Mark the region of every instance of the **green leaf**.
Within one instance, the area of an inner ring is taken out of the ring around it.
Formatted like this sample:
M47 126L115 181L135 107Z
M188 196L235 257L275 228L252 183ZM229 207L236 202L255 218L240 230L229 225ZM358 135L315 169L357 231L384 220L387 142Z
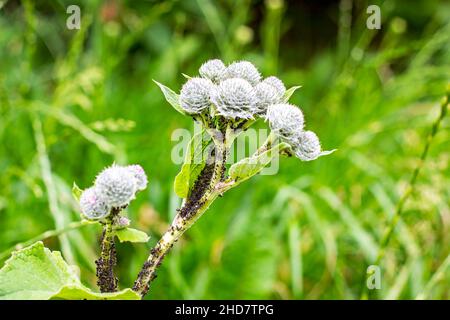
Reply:
M77 184L74 181L72 189L72 194L73 196L76 200L78 202L80 198L83 191L83 190L79 188Z
M174 192L181 198L187 198L189 195L198 177L205 166L206 162L205 151L211 141L210 136L205 134L205 129L201 132L196 134L189 143L184 163L182 166L180 171L175 178L174 185Z
M294 86L290 88L285 92L285 93L283 97L283 101L286 102L288 102L294 92L298 89L302 87L303 86Z
M155 80L153 80L159 87L163 93L166 100L170 104L179 112L184 115L186 115L186 112L181 108L179 100L179 95L172 90L166 86L160 83Z
M68 285L70 286L65 286L55 295L50 298L55 299L78 300L140 300L141 298L138 294L131 289L127 288L118 292L110 293L104 293L94 292L88 288L84 287L80 288L79 286L72 286Z
M260 172L261 170L271 162L274 157L279 155L282 150L289 148L289 146L285 143L281 143L276 145L270 149L257 155L245 158L234 164L230 167L229 171L229 175L231 180L235 181L235 185L248 179Z
M137 242L146 243L151 238L144 232L136 229L130 228L122 228L124 229L119 229L115 231L115 233L120 242Z
M185 163L186 164L183 164L180 171L175 178L174 183L174 191L178 197L183 198L187 198L189 194L189 189L190 165Z
M93 291L82 284L74 268L68 265L64 260L58 251L51 251L44 247L43 243L39 241L30 246L18 251L13 252L11 256L0 271L0 300L37 300L60 299L94 299L98 300L119 299L135 300L140 299L139 295L130 289L126 289L115 293L98 293Z

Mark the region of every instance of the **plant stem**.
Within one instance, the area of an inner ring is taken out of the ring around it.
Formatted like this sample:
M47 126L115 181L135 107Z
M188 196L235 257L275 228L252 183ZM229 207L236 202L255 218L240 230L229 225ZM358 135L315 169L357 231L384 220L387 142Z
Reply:
M156 271L161 264L165 256L185 231L189 229L201 216L221 193L217 186L224 179L226 158L227 154L227 145L225 139L219 141L213 138L215 145L214 164L211 169L207 164L198 179L191 194L177 214L169 228L150 252L148 259L144 264L133 286L133 290L137 292L143 297L147 294L150 284L156 277ZM208 185L204 186L205 182Z
M168 229L150 252L150 254L147 260L144 264L133 286L133 290L137 292L143 297L147 294L150 284L156 277L156 271L161 264L165 256L186 230L188 230L195 222L208 208L211 203L217 198L218 194L216 193L210 195L207 202L206 202L197 210L191 215L187 217L182 217L181 214L177 214L172 223Z
M427 137L427 139L418 164L414 170L408 184L408 186L397 204L395 212L383 235L376 260L375 259L374 265L379 265L384 257L385 253L394 231L401 217L406 202L413 192L419 174L424 165L426 159L433 139L439 129L441 123L447 113L447 110L450 97L450 84L447 89L446 95L441 102L440 107L440 114L433 124L430 132ZM367 291L363 290L362 298L368 298Z
M101 251L100 258L95 261L97 269L96 271L97 279L97 283L102 293L107 292L116 292L118 285L118 280L114 274L114 267L117 261L116 256L115 244L114 242L115 232L113 224L114 224L114 218L120 211L120 209L113 208L111 214L106 220L104 224L102 236L101 241Z
M403 212L404 206L406 202L411 195L413 191L419 174L424 165L427 156L431 145L432 140L438 131L440 124L444 118L447 112L448 101L450 92L448 92L447 95L442 102L440 108L440 115L433 124L431 131L428 136L426 142L425 146L420 157L419 162L413 173L411 177L407 188L400 199L397 205L396 210L392 219L385 232L381 242L380 247L377 258L375 264L378 264L384 256L386 248L389 243L395 228Z

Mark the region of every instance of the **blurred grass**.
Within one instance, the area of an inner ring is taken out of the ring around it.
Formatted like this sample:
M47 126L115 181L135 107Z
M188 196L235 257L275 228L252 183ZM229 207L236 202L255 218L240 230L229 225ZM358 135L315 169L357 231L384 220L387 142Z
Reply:
M79 219L77 206L69 193L73 181L86 188L100 169L113 162L142 164L150 176L150 187L127 210L134 226L150 231L152 238L148 245L118 244L120 285L130 287L152 244L165 229L180 202L172 192L172 182L179 168L170 161L172 131L177 128L192 128L191 121L172 110L151 80L155 79L177 90L183 82L182 72L193 76L202 62L218 56L228 63L236 59L250 59L267 75L276 74L288 85L303 85L291 100L305 111L308 128L317 132L325 149L339 148L333 155L308 163L283 158L278 175L256 177L220 199L177 245L162 266L149 298L194 298L357 299L365 288L367 266L374 262L383 233L420 157L428 133L439 112L439 102L450 79L450 5L439 1L417 1L414 6L400 1L382 1L382 30L365 29L367 1L313 2L270 0L264 1L200 0L178 1L81 1L82 29L74 32L65 28L67 1L6 1L0 4L0 240L0 252L49 230L58 229ZM430 153L382 261L382 287L373 297L395 299L430 298L449 299L450 214L449 121L447 116L431 146ZM95 285L94 259L98 252L99 227L87 226L46 240L46 246L62 250L65 258L79 265L83 279L91 286Z

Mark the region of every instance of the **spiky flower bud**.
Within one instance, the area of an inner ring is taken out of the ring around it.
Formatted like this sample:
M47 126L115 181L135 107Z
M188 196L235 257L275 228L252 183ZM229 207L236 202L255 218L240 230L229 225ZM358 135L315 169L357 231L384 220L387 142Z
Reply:
M196 114L201 113L205 109L207 109L210 105L210 94L214 89L214 85L209 79L199 78L195 77L188 80L183 86L180 93L180 105L187 113L192 114Z
M286 104L282 103L269 106L267 111L266 118L268 120L271 130L282 138L289 142L294 136L303 130L304 124L304 119L302 111L296 106L290 104Z
M262 83L268 84L276 88L277 92L279 96L279 99L282 99L286 91L286 88L283 82L278 78L274 76L270 76L262 81Z
M136 180L136 186L137 190L141 191L145 189L147 186L148 181L147 176L144 170L141 165L135 164L134 165L130 165L126 167L134 176Z
M280 96L276 88L273 86L263 82L260 83L255 86L255 90L257 99L257 114L262 116L266 114L269 105L276 104L280 102Z
M129 226L131 221L126 217L122 216L118 216L116 223L118 229L119 228L125 228Z
M121 207L129 204L131 200L135 198L135 193L137 188L136 183L136 179L132 172L124 167L114 165L103 170L97 177L95 181L95 186L105 199L107 204L112 207Z
M321 154L321 147L319 139L315 133L311 131L301 131L293 140L292 146L294 153L296 157L303 161L309 161L317 159Z
M261 75L255 66L251 63L247 61L238 61L240 62L235 62L229 65L226 70L225 75L225 79L235 78L239 78L247 80L252 86L257 85L261 79Z
M106 200L98 190L98 189L94 187L89 188L84 190L80 197L79 201L81 210L83 214L87 219L96 220L104 218L108 216L110 212L111 207L107 204Z
M226 67L222 61L218 59L212 59L202 64L199 70L199 74L204 78L210 79L211 81L215 83L219 83L223 78L225 74L226 68Z
M218 113L227 118L234 118L251 119L256 112L256 97L255 90L248 81L238 78L233 78L222 81L211 96L212 103L217 107Z

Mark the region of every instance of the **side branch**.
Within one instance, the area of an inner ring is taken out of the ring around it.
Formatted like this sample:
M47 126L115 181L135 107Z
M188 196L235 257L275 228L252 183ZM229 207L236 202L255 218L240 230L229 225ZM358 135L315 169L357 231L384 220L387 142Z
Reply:
M150 283L156 278L156 271L161 264L165 256L185 231L189 229L202 214L208 209L211 204L221 193L217 187L224 178L227 152L225 141L221 141L220 143L216 143L214 158L214 165L207 164L198 179L189 197L174 219L170 227L150 252L148 259L144 264L133 286L133 290L137 292L143 297L148 293Z

